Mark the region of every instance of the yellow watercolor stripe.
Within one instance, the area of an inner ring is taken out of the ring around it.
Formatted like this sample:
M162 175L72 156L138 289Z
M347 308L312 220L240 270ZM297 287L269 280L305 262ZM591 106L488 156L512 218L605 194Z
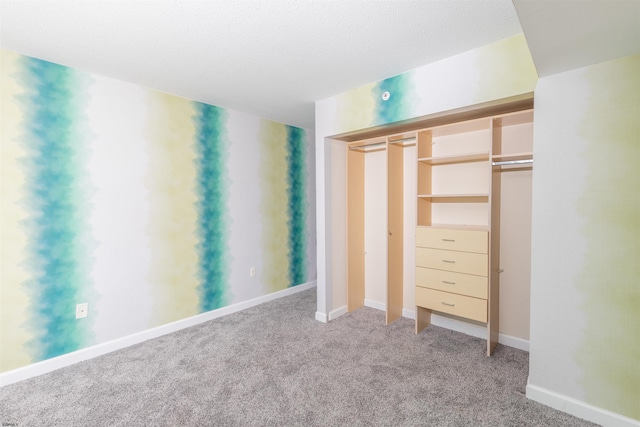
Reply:
M374 95L374 89L377 83L371 83L352 90L344 94L338 95L337 106L337 122L335 126L338 132L343 132L356 129L362 129L372 126L375 116L376 101Z
M34 337L26 328L29 298L22 284L31 278L29 272L24 264L27 256L27 236L21 223L28 217L28 212L20 205L20 200L25 192L25 175L21 169L19 159L27 154L18 141L18 137L21 133L20 125L22 116L16 97L24 92L14 77L19 71L19 55L0 50L0 83L1 103L0 162L1 174L0 243L0 342L3 348L12 350L0 352L0 373L30 364L32 360L27 351L27 343Z
M585 258L584 268L576 282L581 295L580 302L586 323L575 358L583 373L581 381L586 402L640 421L640 315L638 309L640 298L639 266L640 246L640 54L584 68L584 78L588 86L588 101L582 107L585 111L575 130L584 138L582 157L589 167L578 209L584 221L583 232L587 245L581 249Z
M469 105L505 98L516 95L533 92L537 83L538 75L523 34L519 34L474 50L476 57L476 63L471 65L479 75L473 101Z
M189 100L149 90L148 100L149 108L149 121L147 129L149 144L148 152L149 164L148 182L150 197L150 224L148 229L151 245L150 280L153 302L150 327L195 315L199 312L198 284L197 213L196 175L194 142L196 133L193 118L194 111Z
M288 169L287 160L287 133L285 125L265 120L261 122L260 135L261 159L260 171L262 187L261 209L263 224L261 240L264 257L263 274L265 290L268 293L287 288L289 283L288 273L289 273L288 244L289 238L288 213L287 176Z

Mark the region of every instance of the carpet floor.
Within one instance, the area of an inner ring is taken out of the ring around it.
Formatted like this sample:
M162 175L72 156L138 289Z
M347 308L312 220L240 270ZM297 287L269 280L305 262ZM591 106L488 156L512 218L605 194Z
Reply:
M316 291L312 289L195 326L34 378L0 388L0 421L3 425L30 426L564 426L590 426L595 425L527 399L524 395L528 372L528 353L499 344L492 358L484 356L486 341L434 326L415 336L413 320L401 319L388 326L384 326L384 313L365 307L326 324L315 321Z

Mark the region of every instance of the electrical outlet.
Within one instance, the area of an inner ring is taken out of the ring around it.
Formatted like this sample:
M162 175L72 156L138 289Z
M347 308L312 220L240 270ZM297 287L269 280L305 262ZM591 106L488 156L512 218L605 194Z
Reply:
M76 305L76 319L84 318L87 317L88 313L88 303L82 303Z
M256 269L255 267L251 267L250 270L250 276L251 278L256 277Z

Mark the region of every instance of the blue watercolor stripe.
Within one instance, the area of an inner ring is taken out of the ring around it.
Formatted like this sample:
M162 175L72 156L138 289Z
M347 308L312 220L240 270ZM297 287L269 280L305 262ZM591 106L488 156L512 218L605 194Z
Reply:
M288 199L289 257L289 287L307 282L307 232L306 227L307 207L306 188L307 184L306 177L306 134L303 129L287 126L288 180L287 185Z
M91 282L87 264L91 261L91 254L87 252L86 213L88 203L83 195L84 186L83 175L86 141L82 141L79 129L87 122L81 111L84 92L83 76L70 68L23 56L21 73L18 77L26 91L20 98L23 115L23 141L29 153L22 161L27 176L25 205L30 215L26 227L28 234L28 264L33 278L26 285L31 293L29 327L34 336L28 345L35 360L42 360L78 350L86 344L91 319L76 320L74 309L80 298L86 298L82 288Z
M388 78L377 83L372 90L376 105L374 113L374 125L386 124L408 119L413 117L413 112L417 104L415 92L413 86L413 76L411 72L407 72L399 75ZM385 101L382 99L382 95L386 90L390 93L389 99Z
M227 296L229 272L228 227L228 186L227 161L228 139L226 133L226 122L227 114L225 110L215 106L194 102L197 139L196 145L197 157L196 161L198 202L199 262L200 285L199 289L200 307L201 313L228 305Z

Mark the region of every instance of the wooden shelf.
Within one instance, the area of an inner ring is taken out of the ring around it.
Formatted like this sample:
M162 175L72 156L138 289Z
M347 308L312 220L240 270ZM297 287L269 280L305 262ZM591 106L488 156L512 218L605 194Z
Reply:
M495 119L494 118L496 125L501 126L511 126L533 122L533 109L528 109L530 110L526 110L503 115Z
M490 119L486 117L480 119L458 122L425 129L429 131L434 138L456 134L461 134L473 132L490 130Z
M488 161L490 154L487 150L482 152L466 153L465 154L453 155L440 156L420 158L419 157L418 161L423 163L432 165L460 163L478 161Z

